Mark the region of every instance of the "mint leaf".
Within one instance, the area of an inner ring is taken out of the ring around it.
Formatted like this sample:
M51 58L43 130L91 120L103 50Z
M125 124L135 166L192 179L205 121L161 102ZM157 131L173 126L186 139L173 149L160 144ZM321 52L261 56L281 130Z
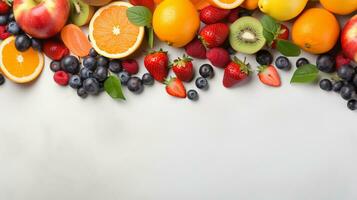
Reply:
M267 15L265 15L261 18L260 22L261 21L263 28L263 34L265 38L266 39L268 44L270 44L278 34L280 28L280 24L279 24L271 17Z
M267 44L269 45L273 42L274 38L274 34L271 34L273 33L266 31L264 28L263 33L263 35L266 40Z
M310 83L314 81L318 78L318 75L319 71L316 66L311 64L306 64L308 65L304 65L296 69L290 82L293 83Z
M142 6L136 6L128 8L126 13L129 20L129 21L135 25L140 26L144 26L151 27L152 19L152 14L150 10L146 7Z
M121 99L125 100L124 93L123 95L121 83L117 76L113 75L110 75L106 80L104 83L104 88L107 93L114 99Z
M148 42L150 48L153 48L154 42L154 35L153 28L149 27L151 28L147 28L147 32Z
M278 39L276 45L277 43L277 50L285 56L289 56L287 57L294 56L299 56L301 52L300 48L291 42L290 41Z

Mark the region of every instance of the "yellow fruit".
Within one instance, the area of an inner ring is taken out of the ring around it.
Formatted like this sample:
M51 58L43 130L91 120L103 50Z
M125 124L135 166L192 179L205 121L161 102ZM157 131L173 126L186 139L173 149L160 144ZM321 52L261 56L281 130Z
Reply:
M342 15L346 15L351 13L357 10L357 0L320 0L320 2L323 6L323 7L332 12L336 14Z
M280 21L286 21L294 18L300 14L304 9L308 1L309 0L259 0L258 5L261 11L266 14Z
M326 10L322 8L312 8L305 11L294 23L292 29L292 38L293 42L301 48L310 53L317 54L321 54L327 52L333 48L337 41L339 37L340 28L337 20L333 14Z
M195 7L190 0L165 0L159 4L154 12L153 19L153 28L157 36L160 40L165 42L175 47L183 47L188 43L195 37L200 25L199 15Z
M237 7L242 4L244 0L208 0L209 3L217 7L224 9L233 9Z
M19 83L27 83L32 81L38 77L41 73L43 69L44 65L44 58L43 54L31 48L23 52L18 51L15 46L15 37L9 37L1 43L0 48L0 56L1 70L4 75L9 79L14 82Z
M125 2L117 1L99 9L95 14L92 19L89 26L89 36L92 43L93 48L99 53L104 56L110 58L117 58L115 59L126 57L136 51L140 46L142 42L144 35L144 27L139 27L131 23L128 19L126 13L127 9L133 6L129 3Z

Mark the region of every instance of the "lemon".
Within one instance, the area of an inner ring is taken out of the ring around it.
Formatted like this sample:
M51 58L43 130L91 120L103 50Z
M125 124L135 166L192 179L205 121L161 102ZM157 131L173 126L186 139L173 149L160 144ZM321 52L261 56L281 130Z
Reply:
M294 18L300 14L304 9L308 1L309 0L288 0L290 1L284 0L259 0L258 5L261 11L266 14L280 21L286 21Z

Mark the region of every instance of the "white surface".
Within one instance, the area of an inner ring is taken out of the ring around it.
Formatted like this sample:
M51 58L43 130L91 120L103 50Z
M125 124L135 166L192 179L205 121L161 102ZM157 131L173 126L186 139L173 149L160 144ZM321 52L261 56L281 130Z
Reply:
M142 95L134 95L125 90L127 102L116 102L105 94L83 100L78 98L74 90L57 86L52 79L52 73L47 66L42 75L35 84L28 86L19 86L9 82L0 88L1 110L0 131L0 200L7 200L145 200L237 200L357 200L357 148L356 113L347 110L346 104L337 94L323 92L317 86L288 84L293 71L280 72L284 86L277 89L263 86L254 75L250 82L232 89L224 89L221 83L223 72L216 69L216 77L209 82L211 88L206 92L200 92L200 101L196 103L185 100L179 100L166 95L163 86L157 83L152 87L147 87ZM164 46L170 53L172 59L183 53ZM258 64L249 56L249 60L254 67ZM194 83L187 85L187 89L194 88ZM197 68L204 62L194 62ZM314 63L314 57L305 55ZM142 65L140 75L146 71Z

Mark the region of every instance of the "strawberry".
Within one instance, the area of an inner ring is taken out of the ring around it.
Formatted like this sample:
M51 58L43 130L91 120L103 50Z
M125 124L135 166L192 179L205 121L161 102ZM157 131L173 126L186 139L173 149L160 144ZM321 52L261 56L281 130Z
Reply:
M231 61L230 56L227 50L223 48L218 47L214 47L216 48L213 48L208 51L206 56L213 66L221 68L225 68L227 64Z
M154 11L155 7L155 4L153 0L129 0L129 2L135 6L144 6L148 8L152 11Z
M275 37L277 38L272 42L271 46L274 50L276 47L276 43L277 39L286 40L290 39L289 38L289 30L284 24L280 24L280 28L278 32Z
M6 26L0 26L0 40L4 40L10 36L11 34L7 31Z
M164 81L168 74L168 58L167 53L166 51L158 50L160 51L156 51L152 52L145 56L144 60L144 64L149 73L154 77L154 79L160 82L164 82Z
M166 86L166 90L169 95L180 98L186 98L186 90L182 82L182 81L177 78L170 78L170 79L165 81Z
M188 55L192 57L202 59L206 59L206 49L205 47L199 39L195 38L190 43L185 46L185 50Z
M343 65L349 64L351 61L351 59L347 58L343 53L342 51L340 52L336 55L335 61L336 59L336 68L338 69Z
M213 24L221 21L227 17L229 15L230 11L230 10L223 9L215 7L211 5L204 8L200 11L200 19L203 23L208 24Z
M258 67L258 76L260 80L263 84L265 84L269 86L275 87L279 87L281 84L280 76L279 75L275 67L271 65L268 66L264 65L266 66L262 66Z
M186 56L187 55L183 55L183 58L179 58L175 60L174 61L171 66L178 79L185 82L189 82L193 79L194 71L193 67L192 60L191 58Z
M63 43L64 42L54 39L50 39L52 40L46 40L43 45L43 50L46 56L52 59L53 60L61 60L64 56L69 55L70 51L69 50Z
M199 36L203 43L206 47L211 48L220 46L224 43L227 38L229 34L229 28L226 24L222 23L217 23L215 24L207 25L200 31Z
M230 23L234 23L238 18L239 20L239 13L240 7L237 7L237 8L230 10L230 12L227 18L227 21Z
M123 69L131 75L137 74L139 70L139 66L136 60L132 59L126 59L128 60L123 60L121 64L122 64Z
M249 76L250 72L250 66L244 62L243 62L236 57L234 57L233 61L230 62L227 66L224 71L224 75L223 82L224 87L229 88L233 86L241 81L245 79Z
M10 7L5 1L1 0L0 1L0 14L5 14L9 13L10 9Z

